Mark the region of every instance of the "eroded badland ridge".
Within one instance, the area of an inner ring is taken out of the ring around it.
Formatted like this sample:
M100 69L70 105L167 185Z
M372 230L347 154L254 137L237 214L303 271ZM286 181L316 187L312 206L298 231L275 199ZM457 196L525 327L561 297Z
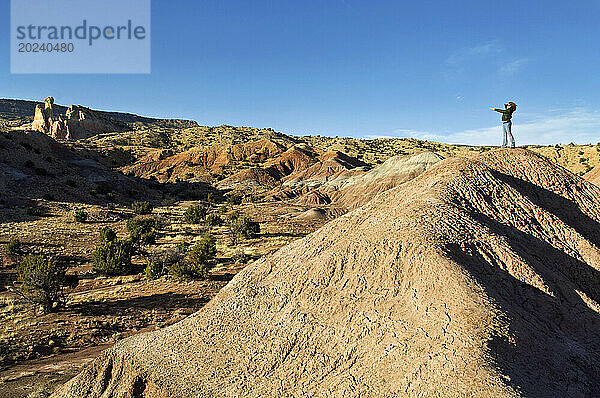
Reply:
M203 127L189 121L156 119L93 110L83 106L58 107L50 96L44 104L0 99L0 217L0 244L19 238L20 252L3 254L1 332L3 370L0 390L7 398L54 392L54 397L315 396L593 396L598 394L600 298L600 188L580 177L596 182L600 146L592 145L542 146L516 150L461 146L406 139L359 139L290 136L267 129L225 126ZM17 263L30 254L42 254L64 264L79 283L68 288L64 309L46 314L37 313L15 293L19 286ZM107 226L116 232L117 241L133 238L132 219L151 223L153 238L137 244L125 275L101 275L96 264L100 231ZM207 231L214 241L214 255L203 259L208 272L179 275L208 243ZM100 351L82 351L113 346L84 368ZM152 214L135 215L146 201ZM147 270L159 261L157 276ZM87 220L75 220L83 210Z

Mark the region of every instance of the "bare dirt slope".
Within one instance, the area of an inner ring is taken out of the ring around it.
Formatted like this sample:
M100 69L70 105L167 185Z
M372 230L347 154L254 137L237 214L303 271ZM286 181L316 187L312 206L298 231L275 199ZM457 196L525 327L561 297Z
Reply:
M437 154L432 152L424 152L410 156L395 156L388 159L381 165L359 177L352 177L344 181L342 180L337 192L332 192L330 195L333 199L336 205L348 209L354 209L363 205L380 193L388 190L414 178L443 159L443 156ZM327 185L322 188L326 193L329 187L334 188L338 181L333 180Z
M319 230L246 267L200 312L166 329L125 339L104 353L89 367L52 397L179 397L334 396L339 397L440 396L597 396L600 392L600 271L600 189L534 153L519 149L492 151L474 158L445 159L413 180L377 196L366 205L331 222Z
M585 174L585 179L599 186L600 186L600 168L596 168Z

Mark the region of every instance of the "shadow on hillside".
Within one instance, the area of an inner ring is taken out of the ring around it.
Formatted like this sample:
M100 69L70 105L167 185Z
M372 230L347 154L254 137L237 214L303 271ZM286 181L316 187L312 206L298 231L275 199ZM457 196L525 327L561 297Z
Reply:
M515 189L536 205L550 212L591 242L600 248L600 223L583 213L576 203L566 198L544 188L518 178L493 170L492 171L494 177L506 183Z
M181 308L187 308L191 307L198 308L210 301L208 297L196 298L190 298L184 294L172 293L163 293L153 295L119 300L97 301L82 303L70 306L68 309L81 315L90 316L117 315L121 315L127 311L143 309L145 310L162 309L168 311L172 311Z
M222 197L221 193L208 183L198 182L159 183L155 181L125 174L115 168L119 164L111 166L103 164L103 154L90 149L81 149L74 145L70 146L55 140L46 134L35 132L12 132L8 137L10 156L4 167L12 173L22 175L19 179L6 177L5 192L0 193L0 204L11 208L23 206L23 202L44 199L50 201L104 205L111 203L128 206L135 201L145 200L158 203L162 200L170 198L178 200L185 199L205 199L211 191L215 197ZM20 161L21 156L28 161Z
M504 336L495 336L488 344L489 353L498 368L510 378L509 384L528 397L600 396L600 370L594 366L600 361L600 314L589 308L577 291L600 303L600 272L587 264L542 240L473 210L471 216L484 226L506 238L513 252L522 258L543 280L551 295L518 279L507 271L504 264L492 263L482 255L476 241L467 248L462 248L457 245L446 246L446 251L452 259L465 266L481 285L510 322L509 330L513 343ZM551 212L595 244L600 236L600 224L581 212L575 204L543 188L510 176L502 175L497 177L508 183L536 204Z

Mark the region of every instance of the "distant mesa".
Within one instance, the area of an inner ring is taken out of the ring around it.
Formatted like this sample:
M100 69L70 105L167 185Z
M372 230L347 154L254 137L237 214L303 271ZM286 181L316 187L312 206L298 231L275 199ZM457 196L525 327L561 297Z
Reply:
M100 112L78 105L72 105L67 109L66 114L54 116L54 97L47 97L44 101L44 105L38 104L35 108L34 119L30 126L32 130L44 133L49 135L56 139L65 139L69 140L86 138L97 134L122 131L126 125L109 118L105 116Z

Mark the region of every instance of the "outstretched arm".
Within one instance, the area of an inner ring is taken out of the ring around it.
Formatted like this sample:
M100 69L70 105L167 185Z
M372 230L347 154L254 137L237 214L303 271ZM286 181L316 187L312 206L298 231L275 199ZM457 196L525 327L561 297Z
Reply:
M494 108L490 108L490 109L500 113L504 113L503 114L508 112L508 110L504 109Z

